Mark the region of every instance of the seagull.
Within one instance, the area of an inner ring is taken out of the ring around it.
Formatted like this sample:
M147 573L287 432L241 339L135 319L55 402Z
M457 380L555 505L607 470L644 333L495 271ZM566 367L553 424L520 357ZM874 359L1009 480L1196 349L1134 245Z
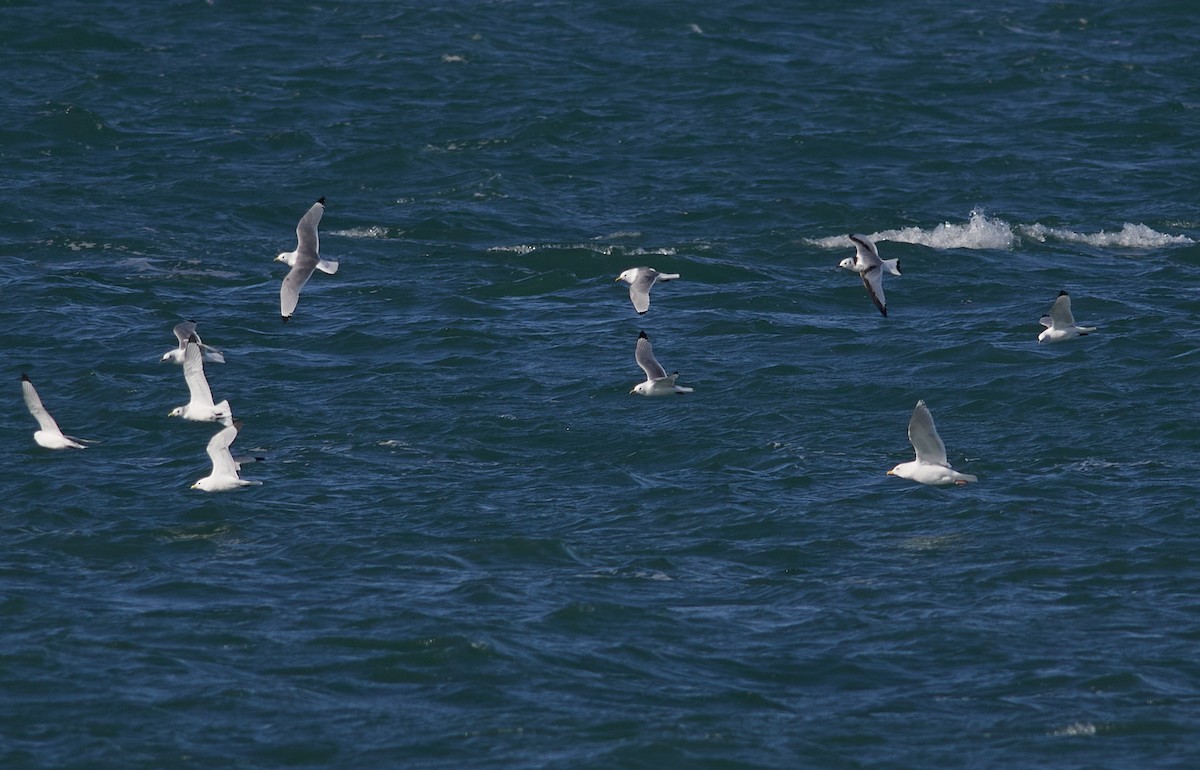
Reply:
M281 316L284 323L288 321L297 306L300 292L316 269L331 275L337 272L339 265L338 261L327 261L319 258L319 238L317 229L325 208L325 198L321 197L310 208L298 223L296 230L298 243L295 251L280 253L274 260L287 264L291 269L282 282L280 293Z
M183 373L191 396L188 404L173 409L168 416L178 416L188 420L201 421L215 421L227 418L232 414L227 400L214 404L210 389L203 371L203 364L199 340L193 333L189 338L185 348L183 363Z
M638 364L644 371L647 377L646 381L635 386L629 393L647 396L662 396L687 393L693 392L693 388L676 385L676 379L680 375L676 372L668 376L664 369L654 357L651 344L645 332L640 331L636 346L635 357Z
M210 439L206 451L214 465L210 474L191 485L191 489L198 489L206 492L227 491L241 486L260 485L262 482L241 479L238 474L241 465L233 459L229 448L236 437L242 425L242 421L228 418L221 420L226 426Z
M893 275L901 275L898 259L881 260L875 245L867 236L852 234L848 236L856 248L856 256L843 259L838 266L859 274L873 302L883 316L887 317L887 309L883 286L883 273L885 269Z
M650 305L649 291L656 282L678 279L681 275L675 274L661 273L654 268L646 267L634 267L624 271L614 280L619 281L625 281L630 285L629 294L634 307L638 314L646 313Z
M978 481L976 476L954 471L947 460L945 447L937 432L932 416L924 400L919 400L913 412L908 429L909 440L915 450L915 460L897 465L886 473L890 476L897 476L930 485L943 485L952 483L958 485Z
M163 354L160 362L166 362L170 361L179 364L183 364L186 345L189 338L195 336L202 352L204 360L217 363L225 363L224 355L218 350L203 343L196 333L196 322L192 320L187 320L176 325L173 330L179 342L178 347Z
M63 434L53 417L47 412L42 403L39 396L27 374L22 373L21 377L24 400L30 412L39 424L40 429L33 434L35 441L39 446L50 449L65 449L69 448L84 449L83 440Z
M1050 315L1041 317L1040 322L1046 328L1038 336L1039 343L1064 341L1079 336L1084 336L1091 332L1096 331L1096 327L1081 327L1076 325L1072 314L1070 297L1066 291L1060 291L1058 296L1050 311Z

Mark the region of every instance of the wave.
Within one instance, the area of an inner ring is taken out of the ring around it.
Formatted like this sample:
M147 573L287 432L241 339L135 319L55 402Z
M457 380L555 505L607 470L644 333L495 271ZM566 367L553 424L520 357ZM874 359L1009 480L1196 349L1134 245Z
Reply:
M910 227L881 231L868 235L872 240L918 244L937 249L979 249L1012 250L1024 239L1043 243L1055 241L1107 248L1146 249L1190 245L1197 241L1187 236L1164 233L1143 224L1124 223L1122 229L1116 232L1104 231L1089 233L1037 224L1012 224L1002 219L988 216L980 210L974 210L966 223L943 223L930 228ZM845 248L849 242L844 234L807 241L823 248Z
M493 246L486 249L490 252L509 252L523 255L538 251L551 250L555 251L568 250L580 250L589 251L606 256L618 255L631 256L645 256L649 255L666 256L673 256L677 254L677 249L669 247L654 248L632 247L591 243L562 244L548 243L542 244L522 244Z

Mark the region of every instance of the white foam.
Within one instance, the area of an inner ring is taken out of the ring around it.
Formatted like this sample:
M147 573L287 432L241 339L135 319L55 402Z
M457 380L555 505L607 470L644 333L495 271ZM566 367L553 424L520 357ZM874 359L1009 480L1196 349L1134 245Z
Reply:
M880 231L867 236L872 240L918 244L937 249L984 249L1011 250L1023 239L1040 242L1055 241L1080 244L1102 248L1148 249L1192 244L1196 241L1187 236L1163 233L1143 224L1125 223L1120 231L1089 233L1037 224L1012 224L998 217L990 217L978 209L971 212L968 221L961 223L946 222L930 228L910 227ZM850 245L846 235L837 235L806 241L821 248L844 249Z
M385 238L389 237L389 232L387 228L376 226L360 227L333 231L329 234L345 237L354 238Z
M1022 236L1042 242L1053 240L1105 248L1145 249L1179 245L1190 245L1196 241L1186 236L1165 234L1143 224L1125 223L1119 232L1102 231L1095 233L1083 233L1064 228L1055 228L1037 224L1020 227Z
M1094 736L1098 733L1095 725L1089 722L1077 722L1055 730L1051 733L1056 736Z

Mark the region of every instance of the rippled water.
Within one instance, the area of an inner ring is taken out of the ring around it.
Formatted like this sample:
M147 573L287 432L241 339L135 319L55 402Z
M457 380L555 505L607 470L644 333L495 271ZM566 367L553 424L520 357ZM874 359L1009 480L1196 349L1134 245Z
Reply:
M861 5L474 3L243 6L217 2L5 4L3 160L7 194L0 222L0 347L12 388L0 426L11 447L0 507L0 765L13 768L368 767L1192 767L1195 763L1197 667L1194 384L1200 374L1197 118L1200 93L1193 8L1177 1L1092 8L1059 3ZM194 490L214 427L166 418L188 395L178 367L157 362L184 317L228 358L206 368L212 388L246 423L233 448L266 456L243 472L263 486L209 496ZM927 400L955 467L980 478L965 488L931 489L884 475L912 453L904 431L916 400ZM293 248L296 220L323 195L322 252L342 269L311 279L291 324L278 322L279 252ZM857 277L835 266L852 252L847 232L869 234L904 273L886 278L889 318L878 315ZM640 329L694 394L658 401L635 398L634 343ZM38 449L17 385L26 371L65 431L100 443L72 453ZM1093 336L1039 347L1039 319L1064 288ZM654 289L649 314L637 317L616 274L639 263L683 275Z

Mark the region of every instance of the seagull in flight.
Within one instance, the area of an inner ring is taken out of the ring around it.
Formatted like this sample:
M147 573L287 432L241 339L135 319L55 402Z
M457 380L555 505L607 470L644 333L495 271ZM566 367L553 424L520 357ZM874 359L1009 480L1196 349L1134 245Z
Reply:
M627 282L629 286L629 296L638 315L646 313L650 304L649 291L655 283L678 279L681 275L664 273L649 267L634 267L624 271L614 280Z
M911 417L908 430L909 439L915 451L915 460L897 465L886 474L908 479L929 485L964 484L978 481L976 476L954 471L947 459L945 446L937 432L932 416L924 400L919 400Z
M191 334L185 348L183 366L184 378L189 390L190 398L188 404L173 409L167 416L176 416L195 421L216 421L231 417L230 405L226 399L215 405L204 373L202 357L198 336Z
M65 449L69 448L84 449L83 439L74 438L63 434L56 422L44 407L37 392L27 374L22 373L21 377L24 400L30 412L37 421L40 429L34 433L35 442L42 447L50 449Z
M873 302L883 316L887 317L887 307L883 287L883 271L886 270L894 275L901 275L898 259L882 260L879 256L875 245L867 236L852 234L848 237L856 246L856 256L843 259L839 264L839 267L858 273Z
M1081 327L1076 325L1072 314L1070 297L1066 291L1061 290L1048 316L1041 317L1040 322L1045 328L1038 336L1038 343L1064 341L1096 331L1096 327Z
M196 332L196 322L192 320L187 320L176 325L173 330L178 340L178 347L164 353L160 362L172 362L178 364L183 364L186 345L190 337L195 336L200 347L204 360L217 363L225 363L225 358L220 351L203 343Z
M662 396L689 393L693 392L693 388L677 385L676 380L680 373L676 372L668 376L664 369L654 356L651 344L645 332L641 331L637 340L635 355L635 359L647 376L647 380L635 386L629 393L647 396Z
M222 421L226 426L211 438L205 450L214 465L210 474L191 485L191 489L197 489L207 492L225 491L244 486L261 485L261 482L241 479L239 475L240 465L232 456L229 448L236 437L242 425L242 420L226 418Z
M280 291L281 318L285 324L294 312L299 300L299 294L316 269L331 275L337 272L339 265L337 261L319 259L319 247L318 226L325 208L325 198L322 197L315 202L301 219L296 227L297 239L297 246L294 251L280 253L274 260L287 264L291 269L283 280Z

